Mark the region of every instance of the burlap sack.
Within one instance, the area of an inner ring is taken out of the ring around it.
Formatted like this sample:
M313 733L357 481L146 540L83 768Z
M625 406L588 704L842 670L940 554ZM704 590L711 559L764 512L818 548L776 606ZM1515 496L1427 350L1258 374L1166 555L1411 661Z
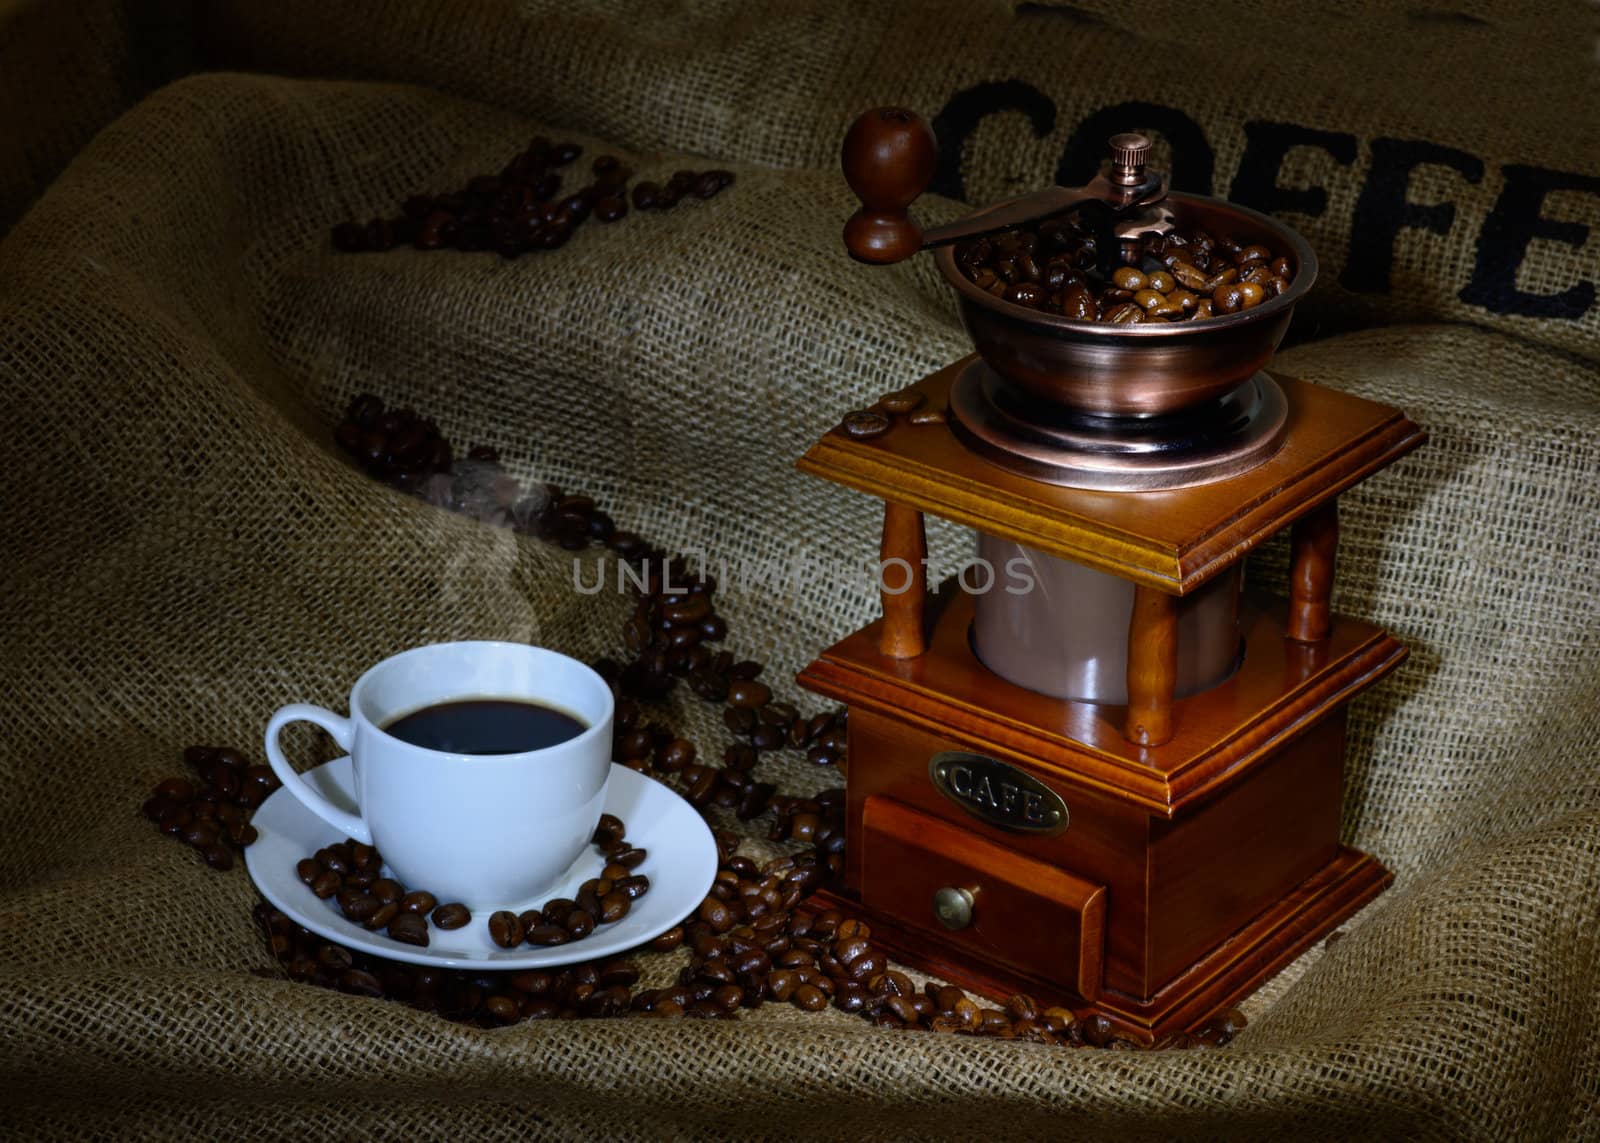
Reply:
M1000 75L1001 48L1053 80L1062 108L1108 103L1084 78L1118 45L1154 90L1225 52L1202 9L1175 42L1096 8L838 7L797 3L700 7L647 20L601 8L237 6L209 16L212 42L263 67L421 81L484 101L387 83L208 74L166 87L98 135L0 244L0 366L8 440L0 659L0 963L3 1125L18 1137L156 1135L595 1137L1559 1137L1592 1135L1597 1086L1600 674L1594 540L1600 417L1592 319L1484 318L1440 286L1461 234L1405 257L1424 312L1499 326L1398 325L1311 343L1280 356L1283 370L1402 406L1433 434L1429 446L1345 499L1338 605L1391 627L1413 650L1406 666L1356 705L1344 833L1393 867L1398 881L1333 947L1309 954L1250 1002L1251 1027L1223 1051L1112 1054L874 1030L834 1012L811 1016L770 1005L729 1025L621 1020L470 1030L404 1008L249 975L271 962L248 918L253 894L243 873L213 874L137 816L138 802L190 741L256 744L270 709L295 698L337 705L360 668L407 644L472 635L535 639L584 656L615 649L624 600L577 594L567 556L386 492L337 457L330 428L350 395L369 390L431 413L457 443L495 443L518 475L590 490L621 521L669 545L732 559L868 556L876 541L876 503L794 473L791 461L839 412L964 352L950 304L927 265L868 271L842 258L837 229L852 205L830 155L852 111L894 97L936 112L933 95ZM740 175L723 197L580 232L562 251L507 263L489 254L334 255L327 227L500 164L536 131L623 153L645 178L714 155ZM721 594L738 653L764 659L779 681L873 608L865 582L811 582L781 589L729 580ZM1325 105L1333 68L1306 55L1331 20L1385 18L1337 7L1277 43L1298 83L1263 83L1259 102L1192 83L1162 96L1222 124L1288 105L1344 129L1369 109L1373 136L1425 115L1431 138L1456 146L1467 128L1363 94ZM985 130L969 144L968 194L974 199L1049 177L1038 143ZM1485 8L1509 68L1537 49L1575 68L1572 44ZM832 777L795 759L761 763L786 789L814 788ZM714 712L688 699L676 713L711 751L723 743ZM1561 164L1519 137L1492 160ZM1282 549L1268 549L1250 575L1281 584ZM1336 267L1338 234L1295 216ZM966 537L944 528L935 551L958 552ZM1359 316L1335 291L1324 312Z

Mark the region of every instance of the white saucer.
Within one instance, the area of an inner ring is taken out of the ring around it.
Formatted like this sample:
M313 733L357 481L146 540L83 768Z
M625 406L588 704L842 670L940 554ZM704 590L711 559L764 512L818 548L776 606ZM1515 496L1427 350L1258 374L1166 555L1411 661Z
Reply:
M347 948L394 960L447 967L505 970L543 968L590 960L632 949L677 925L696 911L715 878L719 858L709 827L688 803L659 781L613 763L604 809L626 823L628 842L647 850L647 859L634 871L650 878L650 889L621 921L597 927L590 936L562 945L503 949L491 942L486 928L490 910L475 910L471 922L458 930L444 931L429 923L429 946L420 947L399 942L345 919L333 899L318 899L296 874L297 861L345 838L281 787L265 800L250 820L260 835L244 852L248 872L262 894L298 924ZM351 759L343 757L303 774L303 778L337 805L355 811ZM593 847L586 847L563 880L535 901L507 903L504 907L516 913L556 897L574 897L581 882L597 875L604 861Z

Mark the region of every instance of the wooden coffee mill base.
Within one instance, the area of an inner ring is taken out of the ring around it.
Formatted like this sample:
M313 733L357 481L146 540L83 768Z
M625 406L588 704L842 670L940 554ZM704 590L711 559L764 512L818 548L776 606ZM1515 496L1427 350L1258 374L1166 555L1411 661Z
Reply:
M1153 142L1136 133L1112 136L1110 166L1083 188L1051 187L994 205L924 234L906 210L933 178L938 145L924 120L902 107L862 114L843 141L843 173L863 205L844 227L845 246L859 262L894 263L931 248L978 353L845 417L800 459L800 469L883 499L882 618L827 650L798 676L802 686L848 705L847 867L832 902L864 917L893 957L1000 1000L1017 992L1108 1018L1117 1034L1148 1045L1201 1028L1367 903L1391 881L1382 865L1338 841L1348 702L1398 664L1406 651L1382 630L1331 614L1339 494L1422 443L1425 435L1395 409L1263 371L1316 273L1315 252L1288 227L1231 203L1168 191L1166 176L1146 169ZM924 512L975 528L987 572L927 592ZM1282 529L1292 533L1289 600L1242 598L1242 558ZM1095 310L1071 292L1132 266ZM991 556L1023 574L1001 587ZM1206 301L1173 285L1184 280L1212 291Z
M1377 861L1338 842L1348 702L1404 659L1405 649L1377 627L1330 614L1338 494L1420 444L1424 434L1395 409L1278 376L1289 407L1285 444L1271 459L1236 477L1195 487L1129 494L1058 487L999 470L968 450L940 415L969 357L879 404L890 429L863 440L838 427L800 460L801 470L886 498L881 559L914 572L909 590L884 590L882 618L828 649L798 676L802 686L849 706L846 879L830 900L868 923L896 959L998 999L1016 992L1109 1017L1119 1035L1148 1044L1197 1028L1255 988L1376 896L1392 878ZM975 598L954 582L929 595L922 580L926 511L1133 582L1125 705L1056 699L1010 682L984 666L970 643ZM1189 698L1176 698L1178 603L1284 527L1292 530L1291 599L1241 603L1242 656L1229 679ZM924 412L918 423L891 410L909 405Z

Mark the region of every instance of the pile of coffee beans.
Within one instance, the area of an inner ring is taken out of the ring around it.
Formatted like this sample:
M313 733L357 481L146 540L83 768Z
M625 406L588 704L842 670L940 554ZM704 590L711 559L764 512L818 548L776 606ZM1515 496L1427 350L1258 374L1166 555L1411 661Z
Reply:
M593 839L606 864L597 878L590 878L581 884L575 899L555 898L534 909L518 914L505 910L496 911L488 919L488 930L492 941L501 948L512 949L523 943L540 947L563 945L589 936L601 925L616 923L628 915L634 902L649 893L649 878L634 871L647 858L647 851L625 841L626 825L614 815L602 814Z
M440 904L432 892L411 889L382 873L383 858L376 848L348 838L296 863L296 874L318 899L333 899L346 919L374 932L383 931L395 941L424 948L430 944L428 920L442 930L459 929L472 921L471 911L461 902ZM626 825L613 815L604 814L592 839L606 863L599 877L584 881L575 899L558 898L519 914L504 910L492 912L486 924L493 943L508 950L525 942L535 946L554 946L585 938L602 925L620 921L649 890L649 878L635 872L648 852L625 841Z
M1136 265L1116 265L1108 277L1102 274L1101 238L1075 216L982 237L957 246L956 265L970 281L997 297L1023 307L1076 320L1120 325L1195 320L1245 311L1287 291L1294 275L1289 259L1258 243L1245 244L1198 229L1143 236Z
M250 764L242 754L230 748L194 745L184 749L184 761L197 773L199 783L183 777L168 778L157 785L141 809L161 832L191 845L208 865L221 872L233 868L233 849L241 849L255 841L257 834L249 819L251 814L280 784L269 766Z
M1042 1006L1026 995L1014 995L1003 1005L986 1005L960 989L931 982L919 989L873 944L868 926L833 909L807 909L810 892L830 880L831 867L815 847L760 864L738 853L738 836L716 829L720 868L710 891L690 919L648 942L640 951L667 953L686 946L689 959L670 986L634 991L639 966L625 958L532 972L480 972L411 965L370 957L317 937L265 903L256 909L272 951L290 978L363 995L408 1003L451 1019L489 1027L530 1019L613 1017L631 1013L658 1018L728 1019L769 1002L790 1004L804 1011L839 1010L882 1027L1125 1050L1138 1045L1115 1036L1111 1023L1097 1013L1079 1017L1066 1008ZM1197 1035L1180 1035L1162 1045L1168 1047L1201 1047L1224 1044L1245 1025L1241 1012L1228 1010ZM815 804L822 810L820 837L842 836L842 791L830 791ZM804 832L793 819L816 812L796 800L787 813L786 835Z
M453 249L464 252L491 250L510 260L532 251L558 249L586 219L614 223L628 214L631 171L614 155L601 155L590 164L590 181L574 189L562 185L583 152L579 145L536 137L499 172L475 175L457 190L440 195L418 194L405 199L395 217L341 222L332 229L333 249L346 253L383 252L408 244L419 250ZM668 209L686 197L709 199L734 182L734 173L724 170L676 170L664 185L643 180L632 189L632 204L639 209Z
M443 439L437 426L408 409L386 410L382 401L373 396L360 396L353 401L335 433L336 443L371 476L402 491L419 495L424 494L429 478L437 474L450 474L455 459L449 443Z
M334 899L345 918L373 932L384 931L396 942L423 947L429 944L427 917L432 912L435 925L443 929L458 928L470 921L470 914L460 902L440 905L432 893L422 890L411 890L391 877L382 876L382 855L373 847L349 838L342 842L322 848L314 855L298 861L295 874L319 899Z
M643 180L635 186L632 192L633 205L639 209L670 209L686 196L709 200L736 180L733 172L722 169L699 171L684 169L674 172L664 184Z
M253 912L280 966L289 979L371 998L385 998L438 1014L447 1019L487 1027L503 1026L527 1019L586 1018L621 1015L629 1010L631 986L640 978L636 963L622 958L549 970L481 973L397 962L350 950L316 936L264 901Z

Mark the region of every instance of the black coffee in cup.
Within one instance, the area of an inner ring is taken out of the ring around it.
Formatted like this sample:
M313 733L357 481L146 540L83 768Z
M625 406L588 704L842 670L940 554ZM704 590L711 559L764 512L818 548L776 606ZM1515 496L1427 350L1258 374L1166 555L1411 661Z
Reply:
M547 748L575 738L588 728L583 722L565 711L525 699L465 699L436 704L402 716L382 728L389 734L411 745L442 752L478 755L512 754Z

